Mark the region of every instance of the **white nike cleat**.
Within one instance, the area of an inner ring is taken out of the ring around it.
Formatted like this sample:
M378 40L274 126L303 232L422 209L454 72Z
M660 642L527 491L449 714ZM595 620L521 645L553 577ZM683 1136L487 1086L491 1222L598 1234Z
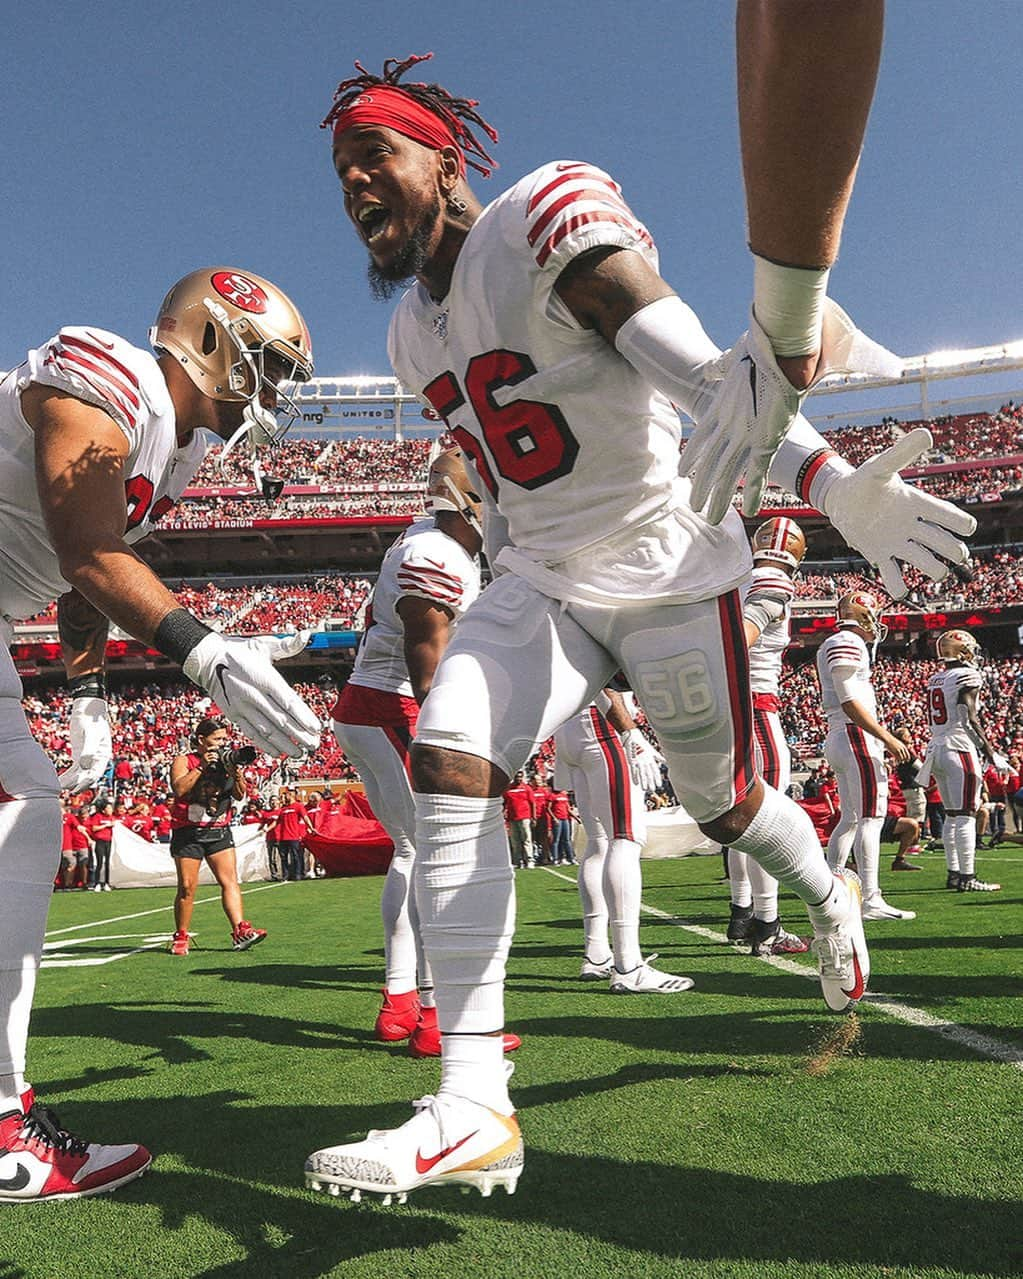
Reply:
M620 973L616 968L612 968L610 979L610 992L616 994L669 993L682 993L692 988L694 983L691 978L664 973L651 966L653 960L658 957L654 954L627 973Z
M413 1103L418 1113L396 1130L372 1130L364 1141L320 1149L305 1161L306 1186L335 1195L346 1194L357 1202L365 1192L384 1196L385 1205L394 1197L403 1203L408 1193L429 1185L457 1184L478 1189L487 1198L495 1186L503 1186L508 1194L513 1194L524 1165L524 1153L518 1121L465 1098L446 1096L427 1096Z
M604 961L594 962L585 956L580 971L580 978L584 980L598 980L610 978L614 970L613 957L609 957Z
M835 872L835 877L843 881L848 894L847 908L844 918L837 924L827 927L814 925L815 937L811 947L817 957L820 980L825 1001L833 1011L844 1012L855 1006L864 993L869 979L870 963L861 916L862 892L858 875L846 868Z
M862 920L867 921L892 920L912 920L916 918L916 912L897 908L886 902L882 897L879 896L868 901L864 901L862 908Z

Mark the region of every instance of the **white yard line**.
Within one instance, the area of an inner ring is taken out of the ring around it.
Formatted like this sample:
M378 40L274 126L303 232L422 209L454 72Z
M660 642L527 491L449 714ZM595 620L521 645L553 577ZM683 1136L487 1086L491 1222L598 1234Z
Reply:
M968 1048L990 1059L1008 1064L1023 1072L1023 1049L1007 1044L951 1021L933 1015L880 993L867 993L863 1001L891 1017L913 1026L932 1031L955 1043ZM728 940L724 933L686 922L671 914L643 903L640 908L642 912L702 938L728 945ZM814 969L781 956L764 956L759 959L782 971L817 982L817 973ZM549 874L574 885L575 879L551 868L545 868Z
M48 931L45 935L48 938L84 929L93 928L140 918L173 910L173 900L166 905L144 911L101 920L97 920ZM280 887L280 883L266 883L253 888L242 887L243 895ZM211 898L196 900L195 906L221 901L219 894Z

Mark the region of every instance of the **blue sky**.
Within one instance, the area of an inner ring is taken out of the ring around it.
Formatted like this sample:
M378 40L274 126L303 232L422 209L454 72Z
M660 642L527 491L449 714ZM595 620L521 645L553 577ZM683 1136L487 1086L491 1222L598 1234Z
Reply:
M5 16L5 304L0 310L0 367L10 367L64 322L104 326L140 343L168 284L195 267L216 263L249 268L284 286L302 307L313 334L318 373L387 373L384 337L390 308L369 298L362 250L344 220L326 134L316 128L356 56L376 71L386 56L434 50L434 77L457 93L480 98L482 113L501 131L498 172L474 185L483 200L550 158L586 159L610 169L659 244L663 274L698 311L712 337L727 346L744 327L750 287L736 126L732 6L729 0L657 0L627 4L598 0L362 4L177 0L173 5L115 0L88 6L57 0L46 7L21 6ZM1019 52L1023 45L1023 5L1016 0L890 0L884 60L861 171L831 292L868 332L903 354L1022 338L1020 207L1023 146L1019 101Z

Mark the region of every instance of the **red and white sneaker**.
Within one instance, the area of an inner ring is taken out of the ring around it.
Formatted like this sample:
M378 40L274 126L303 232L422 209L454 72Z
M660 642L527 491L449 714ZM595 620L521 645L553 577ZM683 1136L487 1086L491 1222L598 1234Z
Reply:
M187 931L177 930L173 936L169 948L169 954L177 956L187 956L189 952L191 936Z
M267 935L267 930L254 928L248 920L241 920L232 931L232 949L239 951L246 950L265 939Z
M437 1021L437 1011L435 1007L421 1008L420 1018L409 1040L409 1050L411 1055L418 1058L441 1057L441 1035ZM521 1046L521 1038L512 1032L504 1032L504 1053L513 1052Z
M394 1197L402 1203L410 1192L429 1185L458 1184L477 1187L485 1198L499 1185L512 1195L524 1165L524 1151L517 1119L463 1098L427 1096L413 1103L417 1112L412 1119L394 1130L372 1130L364 1141L321 1149L305 1160L305 1179L308 1187L336 1196L345 1193L358 1202L364 1193L381 1194L388 1205Z
M140 1145L102 1145L89 1143L63 1130L53 1111L35 1102L32 1090L28 1089L21 1099L22 1110L0 1114L0 1202L34 1202L85 1197L111 1191L143 1174L152 1162L150 1152Z
M378 1040L385 1042L393 1042L408 1038L414 1032L420 1016L420 1001L418 991L413 990L399 994L390 994L385 988L382 992L384 999L375 1023L375 1035Z
M833 1011L843 1012L852 1008L865 993L870 974L870 964L861 914L862 892L858 875L847 868L835 872L835 877L843 881L848 897L844 916L838 923L827 928L815 926L815 939L810 946L817 956L820 980L825 1001Z

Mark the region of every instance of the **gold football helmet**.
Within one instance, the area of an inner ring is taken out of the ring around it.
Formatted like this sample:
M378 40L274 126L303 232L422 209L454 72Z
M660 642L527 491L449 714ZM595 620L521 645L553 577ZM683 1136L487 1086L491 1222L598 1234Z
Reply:
M311 343L306 324L293 302L279 288L257 275L229 268L213 267L194 271L177 282L164 298L149 336L154 348L174 356L196 387L211 400L245 402L243 424L225 447L223 457L246 435L250 444L278 444L300 413L298 406L278 389L278 383L307 381L313 374ZM268 390L277 408L266 409L259 397Z
M964 630L955 629L941 634L936 641L937 657L944 662L961 661L974 665L978 663L980 655L980 646L972 634Z
M865 591L856 590L845 593L837 602L836 615L839 623L846 622L852 623L866 631L870 639L882 642L887 636L888 628L881 620L878 602L874 595Z
M774 562L786 565L794 570L798 568L806 553L806 539L800 527L792 520L785 517L774 517L761 524L752 536L753 562Z
M459 447L443 448L438 442L432 450L426 490L426 509L431 515L443 511L453 511L461 515L482 538L482 501L475 484L466 467L462 451Z

